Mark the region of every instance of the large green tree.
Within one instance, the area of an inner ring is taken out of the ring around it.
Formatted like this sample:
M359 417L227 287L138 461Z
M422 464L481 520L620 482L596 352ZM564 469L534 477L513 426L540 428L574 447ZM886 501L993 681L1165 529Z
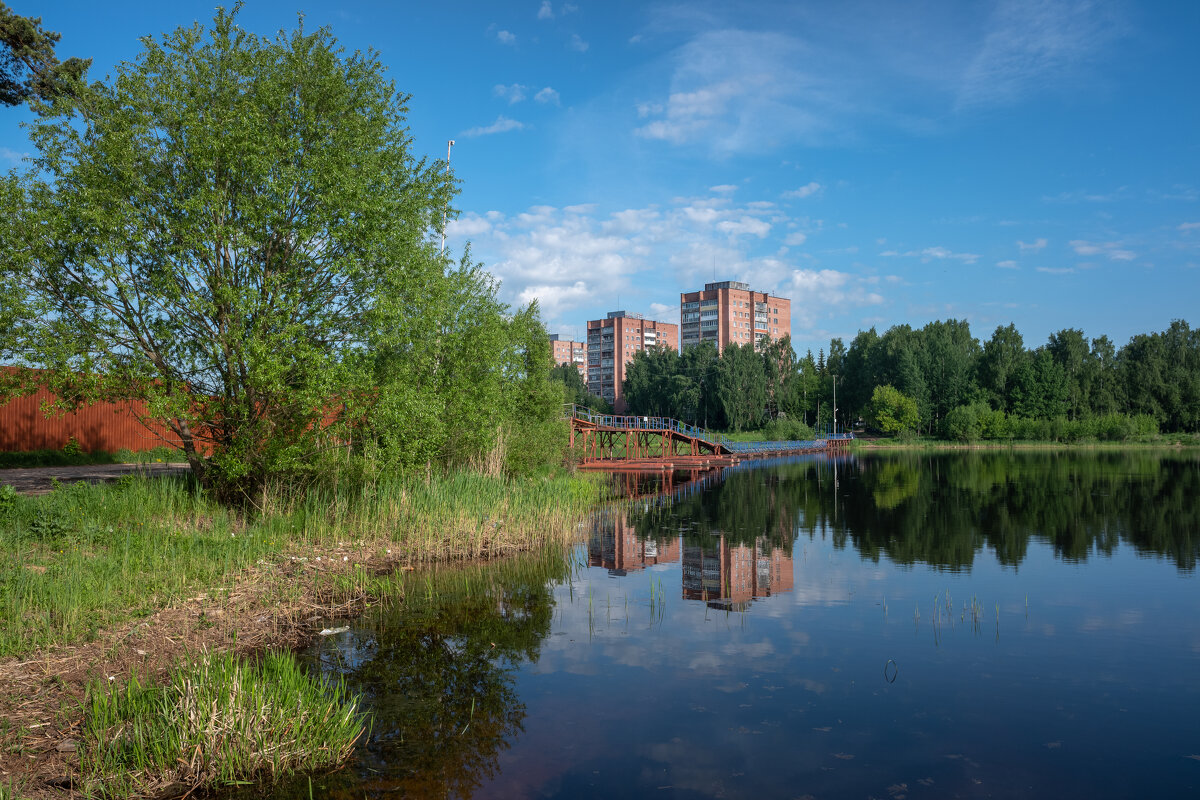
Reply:
M442 164L415 157L405 121L408 97L397 92L374 53L344 53L327 29L259 38L236 25L236 14L218 10L211 27L197 25L145 42L137 61L120 65L112 82L46 110L31 127L37 165L4 210L14 220L0 249L48 310L22 344L52 375L51 385L69 403L137 398L176 435L199 480L229 500L249 500L274 480L302 474L329 452L357 453L381 464L465 463L496 447L514 416L535 413L534 428L559 409L560 398L548 386L549 353L535 308L514 314L496 299L495 283L466 257L456 266L441 258L433 233L450 201L453 186Z

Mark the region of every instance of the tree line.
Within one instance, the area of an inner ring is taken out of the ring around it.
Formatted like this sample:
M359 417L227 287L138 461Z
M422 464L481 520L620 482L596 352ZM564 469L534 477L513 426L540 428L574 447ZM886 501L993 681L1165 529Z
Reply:
M632 413L672 416L700 425L736 431L760 427L782 415L820 430L865 427L889 433L913 432L959 439L997 438L1044 439L1121 439L1158 432L1192 432L1200 430L1200 331L1177 319L1165 331L1135 335L1120 349L1105 335L1090 339L1079 329L1064 329L1050 335L1046 343L1029 349L1015 325L998 326L986 342L973 337L967 320L934 321L921 328L897 324L880 335L875 328L859 332L847 346L841 338L832 339L828 348L798 357L786 337L757 352L752 346L730 345L720 356L710 344L688 348L681 354L660 348L638 352L629 367L623 389Z

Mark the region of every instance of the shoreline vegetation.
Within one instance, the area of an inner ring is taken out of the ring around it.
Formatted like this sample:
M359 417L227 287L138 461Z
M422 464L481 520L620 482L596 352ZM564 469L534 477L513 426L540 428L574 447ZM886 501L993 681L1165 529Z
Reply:
M403 602L405 574L419 567L486 560L521 551L571 543L583 515L606 497L603 477L557 471L514 479L465 472L400 479L351 491L324 489L269 506L250 518L221 505L187 478L129 478L107 485L69 484L40 497L0 493L0 680L7 689L0 698L0 798L59 797L71 792L98 796L146 796L335 765L318 740L305 750L289 728L264 722L261 731L280 738L237 755L238 774L215 767L220 737L203 738L203 728L171 735L205 757L186 770L148 743L164 737L144 725L200 695L223 698L223 720L252 720L280 697L256 709L234 701L256 701L238 688L248 675L267 668L288 676L288 704L309 703L315 715L352 719L338 728L344 759L365 723L354 710L354 700L288 666L289 653L337 620L361 613L369 605ZM281 761L259 758L264 752L293 752L295 757ZM121 730L144 731L136 742Z

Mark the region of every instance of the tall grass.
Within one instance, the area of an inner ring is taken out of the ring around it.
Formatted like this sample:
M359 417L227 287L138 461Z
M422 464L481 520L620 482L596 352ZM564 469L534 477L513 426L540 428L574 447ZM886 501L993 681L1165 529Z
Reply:
M440 478L409 478L354 492L324 490L272 504L253 518L242 518L212 502L186 479L130 478L109 486L69 485L40 497L16 497L0 508L0 656L25 653L44 646L77 641L121 621L143 616L208 590L232 587L253 566L318 555L325 548L342 546L393 551L388 560L412 564L496 555L571 539L584 512L601 498L604 483L596 476L555 476L512 481L467 472Z
M348 756L365 729L365 718L358 710L359 698L350 696L341 681L327 682L304 673L291 654L269 654L259 662L241 663L231 654L203 655L178 667L165 687L144 686L135 676L122 688L92 683L86 696L81 763L85 782L91 791L106 797L155 796L168 787L175 791L223 785L252 778L278 777L301 769L312 770L341 764Z

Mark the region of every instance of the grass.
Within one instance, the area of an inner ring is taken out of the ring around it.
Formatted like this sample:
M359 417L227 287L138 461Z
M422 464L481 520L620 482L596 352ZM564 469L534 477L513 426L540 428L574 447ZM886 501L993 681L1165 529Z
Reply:
M179 449L160 446L144 451L134 451L123 448L114 453L103 451L85 452L79 446L69 443L66 447L56 450L51 449L13 452L0 452L0 469L15 468L29 468L63 466L87 466L104 464L133 463L143 464L152 463L182 463L186 460Z
M121 687L92 683L85 701L81 760L86 792L112 797L157 796L167 789L176 794L264 777L279 777L301 769L314 770L341 764L365 730L365 717L358 711L359 697L350 696L341 682L329 682L308 675L290 654L269 654L257 662L241 662L231 654L204 654L176 668L165 687L147 686L134 677Z
M6 496L0 504L0 656L20 655L49 646L88 640L98 631L181 602L198 593L235 586L251 568L295 560L328 561L332 550L385 554L389 563L413 564L488 557L572 539L580 516L601 498L604 483L596 476L552 476L513 481L460 472L443 478L399 480L356 493L314 492L288 504L277 504L248 521L211 502L185 479L126 478L109 485L68 484L40 497ZM330 583L321 593L348 594L358 588L352 573L317 577ZM281 578L281 592L289 588Z

